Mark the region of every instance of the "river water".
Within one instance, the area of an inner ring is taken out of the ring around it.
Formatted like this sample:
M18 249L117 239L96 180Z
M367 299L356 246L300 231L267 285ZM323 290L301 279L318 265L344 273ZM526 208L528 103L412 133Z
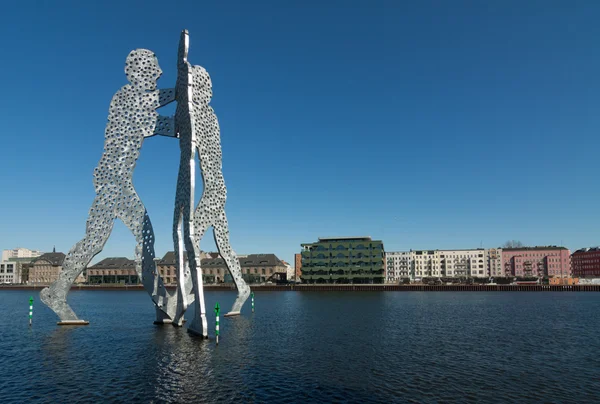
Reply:
M249 299L240 318L221 318L220 345L214 346L214 311L209 311L210 340L202 340L187 333L185 329L153 325L154 311L149 297L141 291L74 291L68 296L73 309L91 325L83 327L57 327L57 317L39 301L35 293L33 327L28 327L28 301L31 291L0 291L4 319L0 324L0 394L2 403L13 402L262 402L277 403L310 402L598 402L600 393L600 293L473 292L256 292L256 313L251 312ZM234 301L234 292L206 292L207 308L219 302L224 313Z

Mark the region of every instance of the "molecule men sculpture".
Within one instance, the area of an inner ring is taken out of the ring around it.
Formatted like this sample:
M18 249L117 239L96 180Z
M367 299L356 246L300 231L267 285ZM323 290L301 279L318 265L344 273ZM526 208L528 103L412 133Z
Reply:
M115 219L120 218L136 238L135 260L137 273L156 308L156 322L182 326L184 314L190 303L195 303L194 317L188 331L207 337L207 331L199 243L208 228L213 227L216 245L228 268L238 291L238 296L228 315L238 315L251 290L243 279L238 258L230 245L228 224L225 212L226 190L222 172L222 157L219 126L215 113L209 105L212 95L211 79L205 69L188 63L189 34L185 29L181 35L178 54L178 75L175 89L157 90L157 81L162 73L155 55L150 50L140 49L132 51L126 59L125 73L130 83L124 86L114 95L109 108L108 123L106 127L104 152L94 172L95 199L90 210L84 238L71 249L64 260L63 269L57 280L41 292L41 300L57 314L61 321L57 324L89 324L77 316L67 303L66 298L75 279L87 266L93 257L101 252L111 233ZM173 236L177 265L177 290L171 293L166 289L156 267L154 245L154 234L149 216L134 188L132 180L133 172L144 139L156 135L179 138L181 154L175 201ZM193 207L196 151L199 158L204 187L202 197L194 211ZM160 116L156 110L174 101L178 102L174 117ZM184 250L188 259L184 261Z

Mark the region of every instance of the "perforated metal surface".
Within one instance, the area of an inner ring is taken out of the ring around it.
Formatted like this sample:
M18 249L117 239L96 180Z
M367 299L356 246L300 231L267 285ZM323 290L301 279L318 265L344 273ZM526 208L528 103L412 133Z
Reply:
M130 83L121 88L112 99L105 134L105 149L98 166L94 171L94 186L97 195L90 210L85 235L68 253L57 281L41 291L41 299L64 321L79 320L65 300L73 282L95 255L101 252L112 230L115 219L120 218L136 237L137 244L135 252L136 271L157 307L157 321L172 319L176 325L182 325L184 314L190 303L195 302L195 316L190 325L190 330L206 336L207 332L199 243L208 228L213 226L216 245L234 280L239 294L229 314L239 313L251 290L243 279L238 258L230 245L228 224L225 212L226 189L222 172L222 157L219 126L215 113L209 105L212 95L212 85L208 73L200 66L192 66L187 60L189 37L187 30L181 33L178 55L178 73L176 89L156 90L156 82L162 73L155 55L149 50L139 49L131 52L126 61L125 72ZM173 236L177 260L178 289L175 293L168 293L156 269L154 246L154 234L149 216L133 186L132 177L143 139L157 134L179 138L181 154L175 201ZM197 207L193 206L195 186L196 151L199 158L204 187L202 197ZM177 100L175 118L159 116L155 109ZM187 265L183 257L185 250L188 258Z
M208 228L213 227L216 245L234 280L239 295L233 305L231 312L239 312L251 291L242 277L239 261L229 242L229 230L225 211L226 189L222 172L222 155L219 126L215 113L209 105L212 95L212 85L209 75L203 67L190 64L187 59L189 44L189 36L187 31L183 31L180 40L178 58L178 79L176 90L177 109L175 114L176 130L179 135L181 154L174 221L174 233L175 247L179 252L178 279L185 279L186 275L182 266L181 252L184 244L188 254L195 298L195 315L188 329L205 336L207 335L206 311L203 292L202 273L199 261L191 258L190 251L197 258L199 244ZM203 193L197 208L193 210L195 174L195 154L197 150L203 181ZM178 293L178 314L175 321L179 324L188 304L185 300L186 293ZM184 286L180 282L179 289Z
M170 317L175 314L176 304L169 296L155 267L154 234L149 216L132 183L133 173L144 138L159 134L174 137L172 118L160 117L155 109L174 101L174 89L156 90L156 83L162 72L153 52L143 49L131 51L126 60L125 73L130 83L124 86L113 96L109 109L108 121L105 131L104 151L93 176L96 197L89 212L85 237L70 250L65 259L57 281L41 291L41 300L53 310L62 321L79 320L65 300L73 282L95 255L101 252L112 231L115 219L120 218L134 235L137 243L135 251L136 271L156 305Z

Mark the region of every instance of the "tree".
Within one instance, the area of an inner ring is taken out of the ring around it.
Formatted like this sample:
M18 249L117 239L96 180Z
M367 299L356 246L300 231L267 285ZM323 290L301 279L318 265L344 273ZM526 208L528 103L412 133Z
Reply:
M523 243L517 240L510 240L505 243L504 242L503 248L519 248L523 247Z

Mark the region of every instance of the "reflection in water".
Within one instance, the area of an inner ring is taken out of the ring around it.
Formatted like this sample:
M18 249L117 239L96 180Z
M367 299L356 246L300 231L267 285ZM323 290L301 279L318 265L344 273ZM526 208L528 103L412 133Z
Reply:
M151 358L152 363L149 367L155 376L154 389L157 400L166 400L173 399L177 401L182 400L191 395L196 395L206 390L208 386L214 382L211 378L210 366L211 362L211 352L209 348L209 341L189 335L185 329L168 326L159 326L156 332L155 344L160 347L155 356Z

